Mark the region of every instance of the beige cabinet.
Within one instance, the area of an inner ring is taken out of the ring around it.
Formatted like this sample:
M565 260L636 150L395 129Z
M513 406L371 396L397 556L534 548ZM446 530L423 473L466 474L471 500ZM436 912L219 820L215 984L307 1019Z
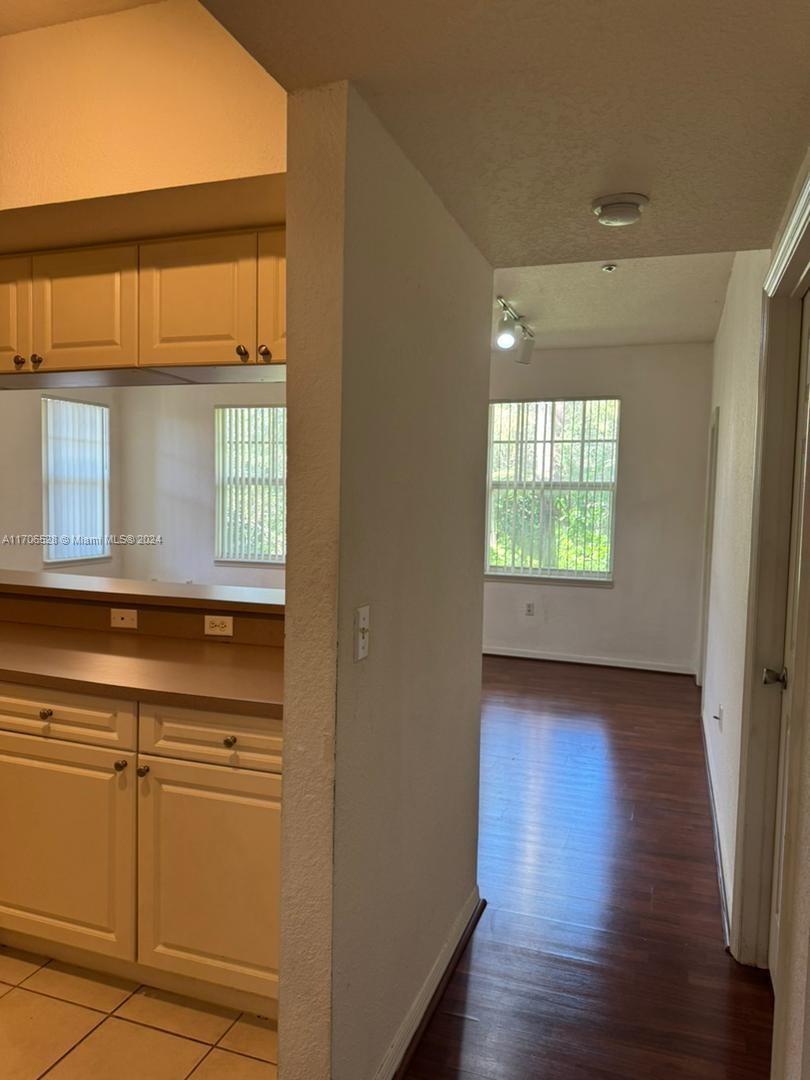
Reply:
M0 904L0 927L115 957L133 959L135 950L135 835L136 783L134 754L14 733L0 731Z
M140 364L148 366L225 364L256 361L257 337L257 233L238 233L155 242L140 246Z
M142 704L139 713L139 747L143 753L253 770L281 773L282 765L282 723L280 719L247 716L222 712L207 712L170 705Z
M32 257L33 281L33 320L31 365L38 370L67 370L132 366L137 363L138 347L137 309L137 278L138 250L136 245L117 246L38 254Z
M287 357L286 300L286 230L280 227L259 232L258 239L258 355L260 362L275 363L286 363Z
M277 997L278 969L281 778L270 774L140 755L138 797L139 828L139 961L151 966L266 996Z
M0 258L0 372L30 369L29 357L32 350L31 341L31 310L32 288L30 255Z

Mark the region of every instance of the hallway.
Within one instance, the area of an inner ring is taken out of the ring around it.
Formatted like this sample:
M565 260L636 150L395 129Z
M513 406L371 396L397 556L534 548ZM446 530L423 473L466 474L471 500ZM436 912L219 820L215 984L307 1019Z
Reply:
M518 659L484 657L479 885L488 906L405 1076L410 1080L517 1080L766 1080L769 1074L772 998L768 976L738 965L723 951L721 917L699 715L699 693L690 677Z

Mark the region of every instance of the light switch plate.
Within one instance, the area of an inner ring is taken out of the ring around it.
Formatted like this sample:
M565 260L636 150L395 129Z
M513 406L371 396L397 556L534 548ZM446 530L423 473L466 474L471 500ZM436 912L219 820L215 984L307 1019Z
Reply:
M370 635L370 605L363 605L355 610L354 619L354 661L358 662L367 658L369 653Z

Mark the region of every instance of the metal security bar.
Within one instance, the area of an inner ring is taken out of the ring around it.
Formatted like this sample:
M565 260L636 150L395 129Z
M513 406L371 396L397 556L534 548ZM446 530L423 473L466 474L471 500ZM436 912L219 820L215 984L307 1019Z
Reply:
M486 573L495 575L611 580L613 569L613 544L620 405L617 399L500 402L490 405Z
M215 408L216 529L215 558L220 561L283 564L286 556L286 410L285 406L227 407Z

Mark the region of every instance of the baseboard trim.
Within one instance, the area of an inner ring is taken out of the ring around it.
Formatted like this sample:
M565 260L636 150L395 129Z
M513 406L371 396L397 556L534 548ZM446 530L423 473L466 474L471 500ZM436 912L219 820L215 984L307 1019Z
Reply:
M667 673L696 675L694 667L639 659L563 654L539 650L512 648L485 645L483 649L484 655L504 656L518 658L536 659L587 665L617 667L629 669L657 671Z
M710 800L710 807L715 856L715 860L720 896L725 949L730 950L730 919L722 852L720 843L718 821L715 796L710 764L709 753L704 720L702 716L700 724L703 746L706 774Z
M412 1057L486 905L486 901L481 900L477 885L457 916L447 939L428 976L409 1009L393 1041L374 1076L374 1080L402 1080Z

